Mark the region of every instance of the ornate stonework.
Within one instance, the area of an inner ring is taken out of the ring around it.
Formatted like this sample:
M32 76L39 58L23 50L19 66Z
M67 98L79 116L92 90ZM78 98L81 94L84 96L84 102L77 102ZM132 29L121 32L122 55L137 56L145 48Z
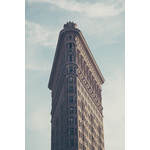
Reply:
M58 41L54 60L49 82L48 86L51 91L52 89L52 112L51 110L52 120L51 119L52 126L51 149L54 150L104 150L104 141L103 118L102 96L101 92L102 90L101 86L104 82L104 78L96 63L92 54L80 30L78 29L76 24L72 22L68 22L64 25L64 29L60 32Z

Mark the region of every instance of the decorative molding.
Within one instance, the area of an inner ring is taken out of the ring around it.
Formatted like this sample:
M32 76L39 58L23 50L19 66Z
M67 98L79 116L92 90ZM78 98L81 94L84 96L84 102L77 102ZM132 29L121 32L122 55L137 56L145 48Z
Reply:
M80 67L78 65L77 73L78 79L79 77L80 81L83 85L89 95L93 101L95 105L103 117L102 109L103 111L103 108L101 104L100 100L98 101L99 98L97 97L95 93L92 89L89 83L84 76L82 71Z

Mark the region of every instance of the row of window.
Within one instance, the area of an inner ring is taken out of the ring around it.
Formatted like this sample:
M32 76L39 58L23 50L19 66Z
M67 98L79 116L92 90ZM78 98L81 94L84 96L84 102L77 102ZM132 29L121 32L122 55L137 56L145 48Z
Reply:
M67 50L69 50L69 52L73 52L74 49L75 51L75 44L73 43L67 43L66 46Z
M74 41L75 37L76 36L71 35L67 35L69 36L66 36L66 40L71 39L69 40L73 39Z
M78 113L79 111L79 115L82 119L83 120L86 122L86 125L90 124L87 122L90 122L91 123L92 121L92 126L95 128L97 128L97 125L95 124L100 124L99 119L97 122L96 120L95 116L94 118L95 115L91 113L89 113L87 109L85 109L86 108L82 106L84 105L80 105L80 100L78 104L79 108L81 108L81 112L79 109ZM87 119L88 120L85 119L86 117ZM84 109L82 109L83 107Z
M68 135L74 135L74 134L77 135L77 128L74 129L74 128L71 128L69 129L67 128L67 137ZM75 131L74 131L75 130ZM75 132L75 133L74 133Z
M78 147L78 140L72 139L68 140L67 141L67 147ZM52 143L52 148L54 149L59 146L59 143L57 138L56 142L56 146L53 141ZM62 136L61 143L63 143L63 138ZM63 148L60 149L63 150Z
M70 86L69 85L69 89L67 86L67 94L70 93L75 93L76 95L76 87Z
M70 103L74 103L75 102L76 104L77 100L76 102L76 97L70 96L68 97L67 98L67 104Z
M82 111L78 110L78 114L79 116L82 120L81 122L79 119L79 128L80 126L83 130L84 127L86 132L86 130L91 131L91 134L92 132L94 136L98 138L100 134L101 136L102 134L102 138L103 136L102 129L104 128L100 127L98 122L95 122L93 116L92 116L88 114L88 116L86 116L82 113L80 112ZM83 127L83 123L82 125L83 120L84 122L86 126L85 128L85 126ZM87 135L88 137L88 132ZM99 125L96 125L97 124Z
M74 147L74 146L78 147L78 141L76 139L76 141L73 139L69 139L71 140L67 140L67 147Z
M67 118L67 125L70 125L68 124L73 125L74 123L77 124L77 118L75 117L76 118L72 117L69 117L71 118Z
M68 106L67 109L67 114L70 114L68 113L73 114L75 110L75 114L77 114L77 110L76 106L74 111L74 107L72 105L69 109L69 112L68 110Z
M101 122L103 122L103 119L99 111L92 100L89 96L90 95L86 94L86 92L82 92L81 93L79 88L78 93L79 96L82 100L82 104L83 102L84 108L87 108L88 112L90 112L95 116L93 117L97 120L95 121L98 122L100 118ZM85 93L86 96L86 100L84 100L84 96L82 96L82 93L84 94ZM84 86L81 86L83 90L84 91L86 90L82 87ZM81 102L79 102L80 107L81 107L81 103L80 105Z
M91 109L89 105L87 104L88 107L86 107L84 102L86 101L84 99L80 100L79 98L78 103L79 108L78 106L78 108L82 110L80 111L79 109L78 113L79 111L79 116L81 116L83 120L85 117L89 120L90 123L92 120L92 123L95 129L97 128L97 125L95 124L101 125L102 130L103 128L102 121L99 120L103 117L99 118L98 118L96 114L95 115L94 111L91 111L91 113L89 113L90 108ZM88 124L88 123L89 122L85 123ZM92 113L92 117L91 115Z
M93 78L95 77L93 76L91 71L90 71L88 66L86 64L85 60L84 60L82 55L78 54L81 52L78 50L77 51L77 57L78 63L84 74L87 79L87 80L92 88L92 89L100 100L101 100L101 90L98 84L97 85L97 81Z
M72 78L74 77L70 76L68 77L67 78L67 84L70 83L75 83L76 85L76 77Z
M76 73L76 68L71 66L66 68L66 73Z
M82 131L83 132L84 130L84 134L82 134L79 130L79 136L84 142L84 138L87 143L88 146L88 142L86 137L88 137L92 143L95 143L93 144L97 147L100 143L103 145L104 145L102 138L103 138L103 134L102 134L95 132L94 128L92 126L89 128L86 127L84 123L83 125L79 120L79 127ZM91 132L92 133L89 132L90 130ZM96 142L97 140L98 142L99 143ZM82 138L83 136L83 140Z
M73 61L72 57L73 59L72 55L69 55L69 62L72 62Z
M82 133L79 131L79 138L81 138L83 143L85 143L86 146L89 147L89 149L95 149L95 146L96 148L100 149L100 147L101 147L102 150L102 147L104 147L104 145L102 141L99 144L96 141L93 135L90 135L90 140L91 142L89 142L89 140L86 138L86 136L84 135L84 133ZM82 146L79 144L79 147ZM101 145L101 146L100 146Z
M86 150L86 146L82 144L79 142L79 148L83 150ZM89 149L91 150L95 150L95 147L94 146L90 144ZM98 150L102 150L100 146L99 145L100 149L99 147Z

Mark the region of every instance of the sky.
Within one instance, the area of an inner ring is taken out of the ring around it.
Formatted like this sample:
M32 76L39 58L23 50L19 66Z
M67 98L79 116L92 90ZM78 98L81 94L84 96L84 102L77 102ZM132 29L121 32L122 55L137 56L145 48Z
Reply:
M68 21L74 21L77 25L78 29L80 29L96 61L105 79L105 83L102 86L102 95L104 119L104 130L105 150L125 150L125 4L124 0L104 0L106 1L98 0L71 0L73 1L65 0L26 0L25 3L25 150L50 150L51 142L51 126L50 122L51 118L50 114L51 110L51 92L48 88L48 83L57 43L59 32L63 29L63 25Z

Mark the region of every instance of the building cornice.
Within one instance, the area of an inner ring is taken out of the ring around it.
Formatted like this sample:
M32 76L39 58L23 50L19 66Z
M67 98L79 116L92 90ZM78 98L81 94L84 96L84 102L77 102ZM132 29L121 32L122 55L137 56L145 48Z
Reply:
M103 109L101 101L99 99L96 94L93 90L88 81L85 77L83 73L81 68L79 66L77 70L77 75L80 81L86 90L87 94L88 93L92 100L95 105L103 117L103 112L102 111Z

